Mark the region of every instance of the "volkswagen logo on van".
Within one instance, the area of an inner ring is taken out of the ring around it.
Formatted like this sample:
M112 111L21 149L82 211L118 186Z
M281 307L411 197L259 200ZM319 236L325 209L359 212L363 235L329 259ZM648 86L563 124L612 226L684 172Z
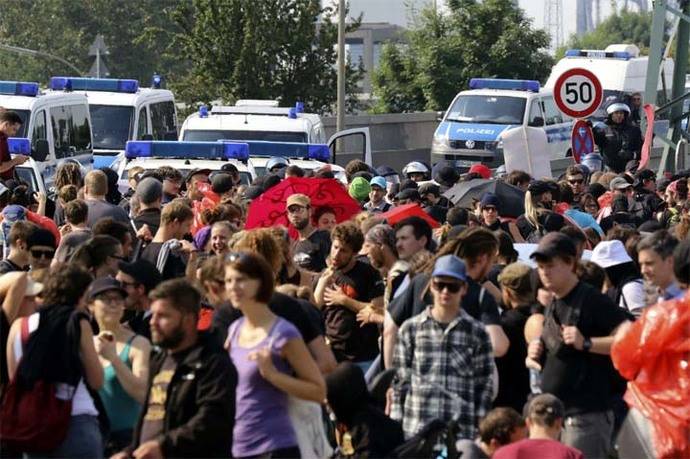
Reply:
M473 140L467 140L465 143L466 148L471 149L473 149L475 146L475 141Z

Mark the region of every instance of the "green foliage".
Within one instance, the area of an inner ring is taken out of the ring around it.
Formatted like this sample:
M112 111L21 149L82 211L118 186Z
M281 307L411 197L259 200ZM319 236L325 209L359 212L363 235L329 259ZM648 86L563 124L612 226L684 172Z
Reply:
M337 74L335 66L336 60L337 25L333 21L336 12L329 8L321 8L319 0L194 0L175 9L171 16L176 26L170 38L171 45L166 53L180 55L190 64L172 85L181 100L193 104L220 99L229 102L242 98L278 99L281 105L292 105L297 101L304 101L306 109L317 112L330 112L336 98ZM348 94L354 93L356 81L361 78L361 69L349 69L348 74ZM359 26L357 20L349 30Z
M418 12L412 11L415 20L405 36L406 45L387 45L383 50L379 67L372 77L376 102L371 111L378 112L407 112L427 110L444 110L459 91L466 88L470 78L479 77L524 78L545 80L554 61L545 51L550 39L543 30L534 30L530 21L522 10L514 6L512 0L448 0L448 14L441 15L428 7Z
M557 58L563 57L567 49L603 49L612 44L636 44L640 49L642 55L647 55L650 43L652 12L635 12L624 10L619 13L610 16L602 22L592 31L579 37L575 35L571 36L567 45L557 50Z

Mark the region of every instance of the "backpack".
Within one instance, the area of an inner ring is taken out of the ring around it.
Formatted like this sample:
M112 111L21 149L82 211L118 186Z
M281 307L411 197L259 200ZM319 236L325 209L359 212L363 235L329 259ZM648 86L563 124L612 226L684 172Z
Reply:
M18 382L16 373L8 385L3 399L0 414L0 438L4 447L13 451L33 453L48 452L55 449L64 441L69 427L72 408L72 399L75 388L69 398L57 398L58 387L55 382L35 381L31 387L26 387ZM29 321L26 317L21 319L21 342L24 347L29 340Z

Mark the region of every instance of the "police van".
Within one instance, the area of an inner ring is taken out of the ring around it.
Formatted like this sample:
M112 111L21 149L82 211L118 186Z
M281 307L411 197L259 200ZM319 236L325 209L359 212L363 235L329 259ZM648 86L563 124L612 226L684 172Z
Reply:
M542 129L546 132L548 153L551 159L563 158L570 155L570 146L572 119L562 114L555 104L552 91L541 89L538 81L528 80L490 79L472 78L469 85L470 89L459 93L452 102L434 133L431 150L431 162L435 163L441 160L451 160L459 170L464 171L476 163L481 163L493 169L504 164L502 134L509 129L521 126L528 126Z
M124 194L129 188L129 171L135 167L140 167L146 170L155 170L162 166L170 166L179 171L184 177L194 169L206 169L213 172L221 170L222 166L229 163L235 166L239 172L241 184L248 185L257 176L249 160L249 147L246 143L228 142L149 141L127 141L124 155L118 157L113 167L118 173L118 188Z
M592 117L596 120L602 120L606 118L605 106L613 99L626 102L630 95L637 92L644 94L647 74L648 56L640 56L640 51L637 46L630 44L613 44L602 50L587 50L573 49L567 50L564 57L553 67L550 75L545 84L545 88L552 90L559 76L573 68L583 68L592 72L599 80L602 86L603 92L602 104ZM666 58L659 69L660 75L658 82L658 91L663 92L664 87L670 91L674 66L674 59Z
M108 167L115 160L115 156L124 152L127 140L178 140L177 117L173 92L159 88L161 81L160 75L154 75L151 88L141 88L138 80L70 77L53 77L50 81L50 89L54 91L68 91L85 95L88 99L91 119L94 145L94 168Z
M84 173L91 168L93 157L93 146L91 124L87 98L82 94L46 92L41 92L37 82L0 81L0 107L16 112L24 121L17 135L18 138L28 138L30 143L30 155L34 164L30 165L31 161L15 168L18 177L28 183L35 189L51 190L57 167L64 162L75 162L80 164Z
M304 104L298 101L294 107L279 107L276 100L238 100L234 106L212 106L210 110L204 106L200 107L199 111L188 116L182 125L180 132L180 140L189 141L212 141L221 140L280 142L315 144L326 144L331 148L333 168L342 171L341 167L335 165L338 155L345 155L349 158L358 158L372 166L372 161L369 128L358 128L343 130L326 139L324 124L318 114L304 113ZM263 174L267 159L256 158L255 166L259 175ZM316 163L299 164L308 168Z

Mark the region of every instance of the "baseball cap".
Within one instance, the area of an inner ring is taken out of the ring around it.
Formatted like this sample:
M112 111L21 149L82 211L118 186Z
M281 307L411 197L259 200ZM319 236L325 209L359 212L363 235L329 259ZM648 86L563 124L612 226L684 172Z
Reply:
M286 208L294 205L298 205L302 207L310 207L311 201L309 197L303 194L296 193L291 195L287 199L286 204Z
M386 189L386 181L384 177L380 176L374 176L370 181L370 186L376 186L384 190Z
M516 262L508 265L502 270L498 276L498 280L501 285L517 291L522 291L530 289L532 285L531 283L532 277L532 268L524 263Z
M635 180L634 185L637 186L642 185L643 181L646 180L655 180L656 176L655 172L649 169L641 169L643 170L638 170L635 174Z
M239 171L237 167L234 164L230 163L226 163L221 166L220 170L224 172L233 173L238 173Z
M421 197L419 191L416 189L410 188L406 188L408 189L403 190L396 195L394 198L399 200L403 199L408 200L421 201Z
M445 255L436 260L432 274L432 277L442 276L447 277L451 277L466 282L467 280L465 263L461 259L454 255Z
M369 181L362 177L355 177L350 184L348 192L351 197L359 201L363 201L367 199L369 194L371 191L371 186L369 185Z
M185 178L185 183L188 183L194 175L200 174L204 174L208 175L212 172L211 169L205 168L196 168L189 171Z
M628 182L625 178L621 177L616 177L611 180L609 187L611 191L616 190L622 190L632 186L632 184Z
M154 177L146 177L139 182L136 189L135 194L143 204L150 204L162 198L162 183Z
M222 194L228 192L233 188L234 184L232 177L229 173L221 173L214 175L211 181L211 187L212 191L218 194Z
M614 266L634 261L632 259L626 251L622 242L618 240L612 240L608 241L603 241L596 245L592 253L590 260L603 268Z
M92 300L98 295L107 291L113 290L118 291L124 298L127 294L120 282L113 278L109 277L102 277L104 278L99 278L93 281L89 286L86 293L88 300Z
M131 263L122 261L118 263L119 270L135 279L135 281L141 284L145 287L146 292L148 292L157 286L162 280L161 275L155 265L148 261L143 259L139 259Z
M528 408L528 417L549 415L558 418L564 418L564 406L560 399L549 393L536 395L529 403Z
M471 173L476 173L483 177L484 179L488 179L491 178L491 171L486 165L482 164L478 163L480 164L475 164L471 166L468 172Z
M536 258L540 257L545 258L552 258L558 255L563 255L575 257L577 253L575 245L571 239L565 234L558 232L551 232L544 236L539 243L537 248L530 256L530 258Z
M497 208L499 205L499 200L497 196L495 194L486 192L482 197L480 203L480 208L484 209L483 208L488 206L492 206Z

